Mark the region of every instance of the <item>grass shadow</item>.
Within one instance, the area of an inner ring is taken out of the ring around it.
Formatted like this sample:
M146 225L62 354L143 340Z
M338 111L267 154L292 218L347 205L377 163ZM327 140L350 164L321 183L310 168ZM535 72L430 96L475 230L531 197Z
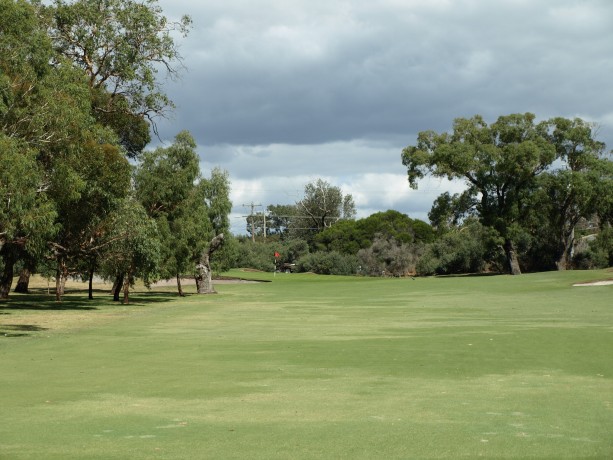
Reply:
M436 275L434 275L438 278L469 278L490 277L501 276L506 275L506 273L500 272L489 272L487 273L476 273L458 274Z
M46 328L34 325L22 324L4 324L0 326L0 336L8 337L12 338L17 337L25 337L30 335L29 332L38 332L48 330L48 328Z
M94 301L90 301L85 297L81 297L75 298L71 296L66 296L62 302L56 302L53 296L36 294L15 294L8 299L5 304L0 305L0 311L15 310L55 311L66 310L80 310L84 311L91 310L96 310L102 306L101 302Z

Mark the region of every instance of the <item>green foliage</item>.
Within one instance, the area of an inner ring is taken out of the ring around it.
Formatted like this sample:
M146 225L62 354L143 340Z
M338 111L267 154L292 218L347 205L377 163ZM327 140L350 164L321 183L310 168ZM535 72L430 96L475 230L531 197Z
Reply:
M510 273L520 274L517 254L538 230L527 227L528 221L537 222L537 218L530 216L533 211L539 213L540 219L546 218L550 236L555 243L532 242L533 246L554 248L556 264L560 268L565 268L572 246L572 235L578 220L602 208L599 190L604 182L610 182L611 174L602 172L610 168L610 161L603 159L604 144L593 139L592 125L579 119L570 120L558 118L536 124L532 113L502 116L494 123L488 126L480 116L454 120L453 133L420 132L416 146L409 146L403 150L402 161L407 169L409 183L414 188L426 174L464 181L469 188L461 195L439 197L430 214L431 222L442 233L474 212L483 225L495 231L502 239ZM566 166L558 169L555 160Z
M415 274L416 270L416 265L424 249L423 243L410 243L399 241L391 236L383 237L379 236L374 240L372 245L365 249L361 249L357 254L359 259L361 268L359 273L374 276L395 276L397 277Z
M267 234L273 236L277 236L281 239L285 239L289 237L289 230L290 232L292 218L298 213L295 205L271 205L267 207L267 213L266 217L267 221ZM251 233L250 223L249 221L247 230Z
M242 268L248 268L258 270L271 272L275 270L275 264L274 253L277 247L270 244L259 242L254 243L249 240L243 239L238 245L236 253L235 267Z
M184 131L175 136L175 142L168 148L159 147L155 150L144 153L134 175L134 180L137 197L151 216L156 217L162 215L171 216L177 212L177 207L188 198L194 186L194 182L199 178L199 160L196 150L196 144L193 138L189 133Z
M131 281L135 278L143 279L146 284L156 279L161 261L161 248L160 233L155 221L149 217L141 204L134 199L128 198L122 202L120 207L113 216L109 226L111 230L109 237L111 242L106 248L101 264L101 271L109 279L113 279L119 275L124 274Z
M47 238L51 238L57 230L54 220L57 215L55 205L41 189L44 185L44 176L36 161L36 152L28 148L26 144L0 133L0 250L8 250L8 246L16 246L23 250L38 253L44 248Z
M315 235L339 221L354 219L356 211L352 196L343 194L340 188L332 185L322 179L306 184L304 191L304 197L296 203L296 215L291 219L290 228L291 237L304 239L312 245Z
M191 25L191 19L185 15L177 22L171 22L165 16L155 0L136 1L130 0L79 0L69 3L62 0L55 0L52 9L53 21L50 33L59 52L71 60L86 73L92 88L104 88L110 95L105 104L96 108L102 112L122 112L149 117L160 113L173 104L162 91L156 78L159 68L174 74L173 64L181 59L171 34L177 32L185 37Z
M246 238L238 240L236 252L236 258L233 266L239 268L250 268L265 271L272 271L276 268L276 264L280 265L284 263L295 263L302 257L309 253L308 243L300 239L290 239L282 241L254 242ZM276 260L275 253L279 253L280 257Z
M433 243L427 246L422 256L416 266L416 270L419 275L439 275L469 273L481 273L488 268L496 270L501 266L500 253L497 249L497 239L495 233L475 220L469 220L465 225L454 230L448 231Z
M174 278L177 274L192 273L212 238L221 233L227 232L229 225L228 215L231 209L231 203L229 199L230 186L227 172L217 169L212 170L210 178L201 178L196 144L190 133L183 131L176 136L175 141L170 147L157 149L143 154L135 174L135 185L137 196L149 214L157 222L163 240L161 274L164 279ZM217 268L227 267L229 254L224 254L216 265Z
M592 269L613 267L613 229L610 225L606 224L597 235L594 236L589 243L587 250L578 252L573 259L573 265L580 269Z
M318 248L330 251L336 251L346 254L356 254L361 249L366 249L371 246L376 239L388 239L392 238L399 243L430 242L435 238L431 226L422 221L411 219L406 215L394 210L383 211L362 219L342 221L318 234L315 239Z
M357 256L342 254L335 251L325 252L319 251L317 252L308 254L301 257L296 264L300 272L311 272L323 275L353 275L357 273L359 269L359 262Z
M211 172L209 178L204 178L200 183L202 194L207 211L207 214L212 227L212 232L209 239L221 233L228 233L229 229L229 216L232 206L230 199L230 182L228 172L216 167Z

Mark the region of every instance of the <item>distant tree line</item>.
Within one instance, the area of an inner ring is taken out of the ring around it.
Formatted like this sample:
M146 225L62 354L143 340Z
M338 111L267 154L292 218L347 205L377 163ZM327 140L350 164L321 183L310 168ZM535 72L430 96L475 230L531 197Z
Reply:
M613 164L604 144L595 138L596 126L583 120L557 117L537 123L532 113L505 115L489 126L480 116L455 120L452 131L441 133L427 131L419 133L416 145L405 148L402 153L402 164L406 167L410 186L417 188L419 180L427 175L465 182L466 192L453 195L444 193L436 199L429 214L429 224L392 210L355 221L352 197L343 197L341 190L321 180L306 185L304 198L294 205L270 205L265 212L251 217L261 224L247 227L257 233L259 245L248 245L245 238L234 265L271 269L272 248L283 255L283 262L296 263L296 270L321 273L383 275L478 273L488 271L519 274L523 271L564 270L571 268L593 268L613 265Z
M0 299L8 298L15 274L20 276L15 290L27 293L30 274L37 273L56 279L55 296L61 301L66 280L71 276L90 280L90 298L95 273L114 282L113 295L128 302L129 288L138 277L147 283L155 279L175 277L208 264L209 242L228 230L229 180L225 171L213 170L209 179L201 177L195 141L187 131L178 134L173 145L147 152L155 119L173 108L155 76L161 70L173 75L182 64L172 34L187 34L191 22L188 16L171 23L154 0L99 0L54 1L49 5L27 0L0 0ZM199 289L204 293L211 285Z

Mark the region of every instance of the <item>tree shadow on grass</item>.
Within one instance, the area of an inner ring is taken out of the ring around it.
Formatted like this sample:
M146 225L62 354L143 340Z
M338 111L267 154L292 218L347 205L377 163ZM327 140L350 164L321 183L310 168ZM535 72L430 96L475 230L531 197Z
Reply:
M39 326L34 325L20 324L4 324L0 326L0 337L8 337L12 338L17 337L25 337L30 335L29 332L38 332L48 330L48 328L44 328Z
M92 301L88 301L87 297L72 298L72 296L66 296L62 302L56 302L53 296L30 293L28 294L13 295L7 300L5 304L0 304L0 312L10 310L26 310L49 311L72 310L80 310L84 311L91 310L96 310L101 306L101 302Z
M506 275L506 273L500 272L489 272L485 273L474 273L458 274L436 275L437 278L471 278L486 277L490 277L501 276Z
M161 292L135 292L130 294L129 304L125 305L118 301L113 301L112 297L107 290L93 290L94 299L89 299L88 290L67 290L61 301L56 301L54 294L48 294L46 289L30 289L30 294L14 294L4 303L0 303L0 314L9 314L8 311L15 310L52 311L73 310L80 311L97 310L122 306L145 306L149 304L155 304L169 302L178 298L177 293Z

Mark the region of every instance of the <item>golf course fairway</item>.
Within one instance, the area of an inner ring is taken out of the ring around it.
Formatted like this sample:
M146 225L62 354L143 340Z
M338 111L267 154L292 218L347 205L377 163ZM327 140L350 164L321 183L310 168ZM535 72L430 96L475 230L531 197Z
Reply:
M265 459L548 458L552 459L613 458L613 286L574 286L580 282L613 279L612 270L539 273L516 276L471 276L393 279L234 272L230 275L270 282L217 284L218 295L196 296L193 286L186 286L188 297L178 298L172 286L135 290L128 306L112 302L105 286L99 286L90 302L82 285L71 284L63 303L54 302L42 279L30 295L14 295L0 306L0 459Z

